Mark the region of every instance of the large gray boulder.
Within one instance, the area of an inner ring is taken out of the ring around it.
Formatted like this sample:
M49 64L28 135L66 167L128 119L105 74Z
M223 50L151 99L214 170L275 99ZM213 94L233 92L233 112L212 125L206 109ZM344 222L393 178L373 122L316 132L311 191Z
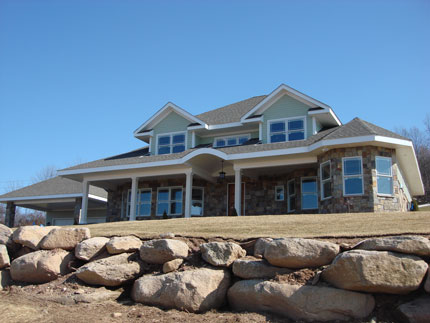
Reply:
M268 278L272 278L279 274L288 274L292 272L292 270L287 268L278 267L270 265L266 260L249 257L244 257L246 258L241 258L234 261L232 268L234 275L243 279L253 279Z
M323 271L322 276L324 280L339 288L358 291L397 294L405 294L418 289L427 271L428 265L418 257L414 256L384 251L351 250L343 253L338 256L328 268Z
M53 250L40 250L22 256L12 261L10 271L13 280L32 283L45 283L57 279L57 278L70 272L69 263L74 260L74 254L61 249L55 249Z
M107 250L110 254L114 254L127 253L139 250L142 244L142 241L138 238L134 236L126 236L122 237L112 237L106 245Z
M219 308L225 302L227 291L230 285L230 276L229 271L203 268L186 271L170 273L162 275L146 275L135 281L131 295L134 300L143 304L159 306L165 308L171 308L193 312L203 312L212 309Z
M8 286L12 284L12 280L10 275L10 271L7 269L2 269L4 270L0 270L0 290L2 290L6 288Z
M0 244L0 269L2 269L6 267L10 266L10 260L9 255L7 249L5 245Z
M292 285L260 280L242 280L234 284L228 291L228 298L230 306L235 310L253 312L258 311L274 313L287 317L293 320L320 321L348 320L366 318L373 310L375 305L375 301L372 295L353 292L327 287L307 286Z
M179 240L169 239L157 239L155 240L151 240L144 242L140 248L140 256L142 260L148 263L155 264L163 264L171 260L179 258L185 258L188 256L189 246L184 242Z
M430 256L430 243L429 239L419 236L391 236L393 237L374 238L365 240L358 244L355 248L365 250L390 251L408 254L412 254L422 256Z
M66 250L70 250L74 249L76 245L82 241L91 238L90 230L87 228L57 228L52 230L44 237L40 243L40 248L49 250L59 248Z
M11 243L12 242L12 238L13 232L10 228L0 223L0 244L7 245Z
M264 253L267 245L271 243L274 240L271 238L258 238L254 246L254 250L253 253L254 257L258 258L262 258L264 257Z
M77 244L75 248L75 256L79 259L83 260L88 261L99 255L105 251L105 247L107 242L109 242L110 238L100 237L95 237L83 241Z
M318 267L329 264L336 256L339 252L340 248L337 244L310 239L294 238L284 238L280 239L275 239L265 247L264 258L271 264L275 266L290 268L295 268Z
M430 322L430 296L425 296L427 297L422 297L401 305L397 308L400 313L401 318L402 316L403 321L411 323L426 323Z
M27 247L31 249L36 250L40 249L40 243L43 238L52 230L58 228L53 226L51 227L29 226L23 226L15 230L13 234L13 241L17 243Z
M135 279L141 275L144 269L142 263L136 254L132 253L123 253L121 254L101 259L88 263L81 267L76 272L76 276L86 283L91 285L114 286L119 286Z
M202 258L207 262L215 266L221 266L228 267L237 259L245 256L246 252L241 246L235 243L229 242L212 242L208 243L200 244L200 249L202 254Z

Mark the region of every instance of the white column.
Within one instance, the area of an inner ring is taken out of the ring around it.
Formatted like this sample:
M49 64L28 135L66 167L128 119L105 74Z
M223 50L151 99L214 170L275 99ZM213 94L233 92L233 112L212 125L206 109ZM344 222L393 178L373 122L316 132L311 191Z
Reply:
M152 136L150 136L149 141L149 153L153 152L152 151L152 143L153 139L152 141Z
M185 218L190 218L191 216L192 193L193 174L191 170L186 172L186 183L185 202Z
M312 117L312 134L316 134L317 133L316 126L316 118L314 117Z
M241 169L235 169L235 208L238 216L240 216L242 215L241 204L242 188L241 181Z
M83 183L83 191L82 202L81 215L79 220L79 224L86 224L87 222L88 203L89 187L89 182L86 180L84 180Z
M261 121L259 124L259 140L262 141L263 139L263 124Z
M195 135L195 131L192 131L192 147L190 148L194 148L196 146L195 142L196 136Z
M134 221L136 218L136 205L137 195L138 181L137 177L132 177L131 195L130 214L129 221Z

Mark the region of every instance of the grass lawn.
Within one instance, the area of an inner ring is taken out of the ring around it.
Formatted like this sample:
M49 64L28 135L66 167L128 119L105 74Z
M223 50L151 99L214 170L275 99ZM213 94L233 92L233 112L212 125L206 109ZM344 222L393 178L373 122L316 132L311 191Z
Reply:
M430 206L427 206L423 207L419 207L419 211L429 212L430 210Z
M241 239L260 237L349 237L411 233L417 233L430 235L430 212L408 212L406 213L363 213L341 214L305 214L227 217L210 217L185 219L153 220L118 222L114 222L99 224L87 225L91 230L92 236L136 235L142 238L149 238L164 233L171 232L178 235L197 237L219 237Z

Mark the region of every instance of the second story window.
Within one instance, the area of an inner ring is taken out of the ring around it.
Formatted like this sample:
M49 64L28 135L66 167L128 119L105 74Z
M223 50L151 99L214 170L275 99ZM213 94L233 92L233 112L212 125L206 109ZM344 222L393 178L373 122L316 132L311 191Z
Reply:
M299 140L305 139L305 118L293 118L289 119L272 121L269 124L269 137L271 143L280 142Z
M222 137L215 138L214 145L216 147L223 147L230 146L241 145L248 141L250 139L250 135L248 134L244 134L246 135L238 135L234 136Z
M185 131L180 133L163 134L158 136L157 144L158 146L158 153L159 155L164 154L176 153L183 152L185 149Z

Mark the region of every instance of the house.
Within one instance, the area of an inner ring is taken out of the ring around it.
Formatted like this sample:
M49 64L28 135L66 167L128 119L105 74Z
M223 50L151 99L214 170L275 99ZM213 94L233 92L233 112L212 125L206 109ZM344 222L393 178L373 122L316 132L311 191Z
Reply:
M148 145L134 151L60 170L58 176L81 183L83 196L80 215L80 224L89 222L89 185L107 190L106 221L114 221L158 218L163 216L174 217L310 213L406 211L413 196L425 194L412 142L407 138L357 118L343 125L331 107L283 84L268 95L254 97L197 115L192 114L170 102L134 131L134 137Z

